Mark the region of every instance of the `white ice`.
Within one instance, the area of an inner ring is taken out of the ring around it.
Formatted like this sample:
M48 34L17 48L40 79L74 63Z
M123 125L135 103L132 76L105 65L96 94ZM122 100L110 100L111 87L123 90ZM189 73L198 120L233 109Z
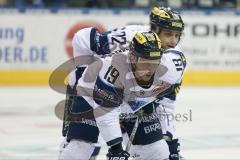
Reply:
M177 123L177 132L181 139L182 155L188 159L203 159L208 160L212 159L219 160L240 159L240 87L223 87L219 88L213 87L183 87L178 97L177 109L176 113L182 116L184 114L189 115L188 120L184 122L179 119ZM62 94L58 93L47 87L0 87L0 160L11 160L27 159L31 160L40 159L44 160L57 159L58 151L58 147L62 139L61 134L62 121L55 116L55 105L66 97ZM98 159L104 159L107 148L105 144Z

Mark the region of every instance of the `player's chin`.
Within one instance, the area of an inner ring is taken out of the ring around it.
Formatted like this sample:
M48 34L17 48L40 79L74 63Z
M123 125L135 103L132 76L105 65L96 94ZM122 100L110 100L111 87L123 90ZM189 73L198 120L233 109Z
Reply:
M152 75L153 74L148 74L143 76L140 78L144 81L149 81L151 79Z

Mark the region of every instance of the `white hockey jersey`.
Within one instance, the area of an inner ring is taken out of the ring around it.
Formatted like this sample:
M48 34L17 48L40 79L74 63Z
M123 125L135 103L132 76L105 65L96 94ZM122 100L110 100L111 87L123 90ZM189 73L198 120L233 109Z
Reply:
M135 33L139 31L140 32L149 31L149 26L137 25L131 25L124 27L115 29L107 32L101 33L98 32L96 28L92 28L92 27L79 30L75 35L72 41L73 50L73 54L74 58L84 55L91 55L96 54L101 56L104 55L109 54L113 54L125 49L128 48L129 44L132 40Z
M74 54L75 62L76 66L86 66L86 64L82 64L82 56L97 57L102 57L102 56L114 54L122 52L127 52L129 48L129 44L136 32L143 32L149 30L149 26L135 25L131 25L125 27L100 34L95 28L86 28L81 30L76 33L74 37L72 42ZM179 74L182 68L182 72L185 68L184 64L182 64L182 59L181 52L177 47L174 49L169 49L166 53L162 58L162 63L173 65L170 67L168 67L168 71L161 79L171 84L177 83L181 83L181 77L174 74L177 67L180 71L178 72ZM162 99L162 100L158 102L164 104L161 106L167 106L163 110L169 114L174 114L175 107L174 103L176 95L172 94ZM174 121L170 122L166 120L162 125L164 132L168 131L173 134L173 138L176 138L175 134ZM70 75L70 84L76 84L75 74ZM78 57L81 61L79 64ZM106 60L103 62L107 64ZM152 86L149 91L153 89ZM150 98L147 100L150 102ZM88 61L87 65L90 64ZM137 111L137 104L136 109ZM147 101L144 102L147 103Z
M85 67L90 64L94 61L96 57L103 57L107 55L118 53L129 49L129 44L132 40L136 32L142 32L147 31L149 30L149 26L141 25L129 25L124 27L115 29L107 32L101 33L99 33L97 29L92 27L82 29L75 33L74 37L72 41L73 51L73 56L76 67ZM69 78L69 82L70 86L74 86L76 82L75 70L70 74Z
M107 143L108 145L112 145L121 140L121 132L119 122L119 115L121 112L120 105L124 103L128 105L129 110L125 110L125 112L135 112L147 104L154 101L159 94L165 91L171 87L172 84L181 83L182 77L185 67L184 65L180 65L176 65L175 60L180 64L180 60L184 64L184 59L182 59L180 52L175 50L168 50L162 57L161 62L154 76L154 80L152 86L146 89L138 85L131 70L131 68L128 57L128 51L116 54L111 57L102 58L88 66L86 70L85 70L81 79L79 79L77 89L78 95L83 96L88 103L94 108L95 117L100 131L103 138ZM110 109L112 110L106 110L106 108Z

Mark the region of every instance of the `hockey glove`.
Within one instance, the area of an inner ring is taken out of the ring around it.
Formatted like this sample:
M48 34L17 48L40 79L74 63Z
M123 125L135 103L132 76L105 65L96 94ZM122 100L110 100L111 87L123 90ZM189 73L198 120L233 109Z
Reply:
M179 153L180 151L180 142L179 144L178 139L173 139L173 135L169 132L167 130L167 133L163 135L163 137L167 143L169 148L170 156L169 155L169 160L181 160Z
M170 154L169 159L170 160L180 160L180 154L179 156L180 148L180 144L178 143L178 139L173 139L175 140L167 141L166 141L169 147Z
M123 150L122 145L121 143L118 144L113 146L109 149L107 154L106 157L107 155L107 160L128 160L128 159L130 156L131 155L127 152Z

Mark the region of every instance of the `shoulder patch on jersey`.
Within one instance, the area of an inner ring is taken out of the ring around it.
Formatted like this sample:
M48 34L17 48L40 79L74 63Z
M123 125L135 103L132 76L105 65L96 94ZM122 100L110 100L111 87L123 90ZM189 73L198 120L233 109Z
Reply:
M109 54L110 50L109 51L108 41L107 34L103 33L99 33L97 29L95 28L94 27L91 31L90 36L90 46L91 50L95 52L96 54L101 55Z

